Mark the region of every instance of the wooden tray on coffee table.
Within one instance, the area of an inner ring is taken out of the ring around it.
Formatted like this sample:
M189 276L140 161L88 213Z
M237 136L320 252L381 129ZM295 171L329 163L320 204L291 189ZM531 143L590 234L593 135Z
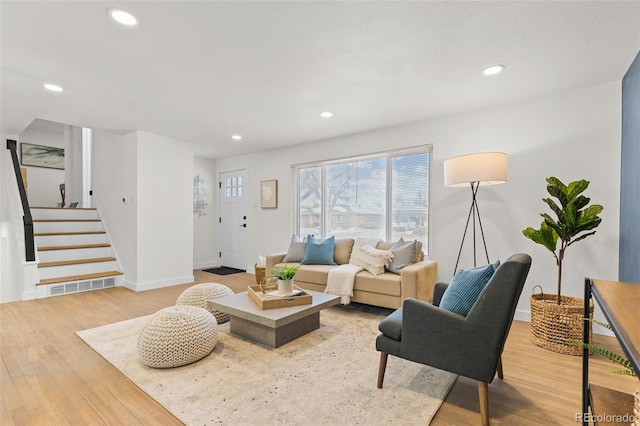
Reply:
M247 290L249 296L257 305L261 309L271 309L309 304L312 304L312 295L302 289L302 294L296 296L279 298L275 297L271 297L264 293L259 285L249 285Z

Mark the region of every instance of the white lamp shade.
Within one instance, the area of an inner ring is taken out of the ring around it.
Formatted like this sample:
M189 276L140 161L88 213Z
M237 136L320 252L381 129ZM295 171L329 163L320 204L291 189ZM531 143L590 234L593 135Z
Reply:
M472 182L478 182L479 186L503 184L507 182L508 168L506 153L498 152L485 152L465 155L454 157L444 161L444 174L445 186L452 187L459 187L468 186Z

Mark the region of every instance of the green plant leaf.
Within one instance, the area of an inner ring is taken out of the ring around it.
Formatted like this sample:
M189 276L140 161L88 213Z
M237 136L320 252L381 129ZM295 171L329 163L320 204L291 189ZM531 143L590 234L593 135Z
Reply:
M566 206L567 201L568 201L567 197L568 191L567 187L556 177L547 178L547 192L554 197L558 199L563 207Z
M612 374L636 376L636 373L632 366L631 362L629 360L618 354L597 346L593 344L574 339L565 339L565 342L586 348L594 352L604 356L613 362L619 364L625 368L625 370L615 370L611 371ZM612 330L610 324L591 318L583 318L584 321L594 323L606 328Z
M548 214L545 213L541 215L544 219L544 222L546 226L554 230L557 236L564 241L569 240L570 238L566 231L564 224L553 220Z
M564 221L566 228L566 232L569 238L575 234L575 229L577 225L578 217L578 213L576 208L573 203L569 203L566 207L564 211Z
M555 254L555 251L557 246L558 234L543 221L541 224L541 228L537 230L531 227L526 228L523 232L525 236L533 241L546 247L547 249Z
M590 201L590 198L581 195L572 200L572 204L575 206L576 210L579 210L586 206Z
M590 218L594 218L604 210L603 206L598 204L593 204L585 209L581 212L581 216L585 219Z
M543 198L542 200L549 205L549 206L555 213L560 221L563 215L561 207L558 206L552 199L548 198Z
M590 183L590 182L583 179L581 180L575 181L568 184L567 189L567 196L569 200L576 198L580 194L586 190Z
M605 357L611 361L620 365L629 370L634 376L636 371L634 371L630 361L620 355L590 343L586 343L578 340L572 339L566 339L566 342L572 344L582 347L599 354Z

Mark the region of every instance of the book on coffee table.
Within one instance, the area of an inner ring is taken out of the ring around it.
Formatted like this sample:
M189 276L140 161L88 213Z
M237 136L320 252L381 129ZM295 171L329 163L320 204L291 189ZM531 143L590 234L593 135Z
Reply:
M288 293L281 293L277 291L274 291L265 293L267 297L284 298L299 296L305 293L301 290L293 290L292 292Z
M250 285L248 288L248 296L257 304L260 309L269 309L292 306L303 305L312 303L312 295L302 289L295 289L293 292L284 294L277 291L271 291L263 292L260 286L256 285Z

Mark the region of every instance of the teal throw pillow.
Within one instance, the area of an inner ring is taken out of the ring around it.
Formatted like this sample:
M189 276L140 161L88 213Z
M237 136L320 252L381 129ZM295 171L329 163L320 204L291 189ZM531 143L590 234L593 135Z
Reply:
M461 270L456 273L444 293L439 306L443 309L465 316L467 315L475 303L478 297L499 266L499 260L496 263L467 270Z
M320 242L311 235L308 235L307 240L306 249L304 257L300 263L304 265L312 264L335 265L334 259L335 237L332 236Z

